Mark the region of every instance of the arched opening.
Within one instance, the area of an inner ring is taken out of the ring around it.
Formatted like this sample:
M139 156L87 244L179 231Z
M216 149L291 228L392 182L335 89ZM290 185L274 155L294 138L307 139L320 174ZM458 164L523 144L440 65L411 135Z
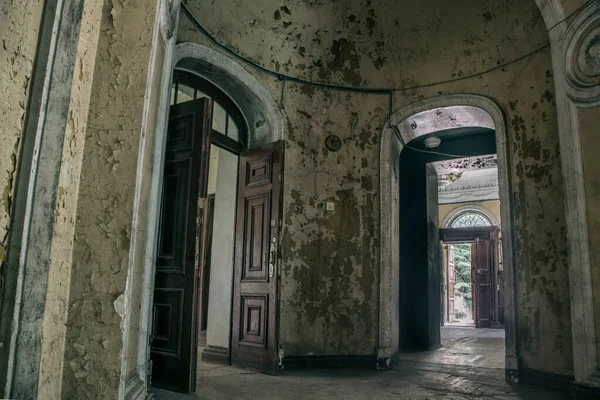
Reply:
M490 226L493 224L490 220L485 214L475 211L465 211L460 214L454 218L450 222L448 226L450 228L478 227L483 226Z
M440 218L441 223L440 228L454 228L472 226L485 226L500 225L500 219L497 214L499 214L499 200L498 203L482 205L473 204L459 205L450 204L445 211L440 208L441 213ZM495 207L497 204L498 208ZM491 210L493 206L493 211ZM472 216L475 218L470 218Z
M277 371L277 286L275 258L278 251L279 225L271 222L279 220L283 158L283 125L279 109L266 92L246 70L218 52L194 43L183 43L175 46L168 82L163 81L162 108L157 120L166 128L156 133L149 200L149 213L157 217L148 220L139 340L138 371L152 371L152 377L147 378L148 385L184 392L194 392L197 364L202 361L231 364L266 372Z
M235 219L237 204L238 156L244 152L247 135L245 120L233 101L216 86L194 74L176 69L173 77L165 153L163 184L159 217L151 333L152 382L154 386L185 392L194 390L196 364L202 359L219 359L224 363L228 362L230 354L229 338L231 333L235 236Z
M382 281L389 279L393 284L382 284L380 299L380 344L379 353L380 365L390 356L400 349L433 349L441 344L440 329L443 319L441 255L437 198L434 205L431 199L438 195L438 177L433 163L454 159L476 157L497 154L498 182L503 224L506 232L502 263L505 269L504 292L504 322L506 329L506 369L508 373L517 372L516 345L514 338L514 291L512 275L512 248L509 216L507 155L504 119L498 107L486 97L467 95L453 95L420 101L393 114L390 123L398 128L402 141L395 135L394 130L388 127L383 132L381 166L381 220L382 224L381 269ZM441 138L441 143L436 149L429 149L423 144L424 139L433 136Z

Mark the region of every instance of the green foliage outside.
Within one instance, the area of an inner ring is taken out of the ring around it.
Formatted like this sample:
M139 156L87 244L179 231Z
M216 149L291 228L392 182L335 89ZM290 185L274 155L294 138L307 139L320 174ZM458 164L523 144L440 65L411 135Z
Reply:
M455 289L461 293L466 300L471 310L472 310L471 276L471 244L458 244L454 245L455 281Z

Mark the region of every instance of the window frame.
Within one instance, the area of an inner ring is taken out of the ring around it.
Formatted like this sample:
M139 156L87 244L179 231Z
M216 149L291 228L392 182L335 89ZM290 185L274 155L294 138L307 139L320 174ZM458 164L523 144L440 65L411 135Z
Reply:
M447 226L448 228L457 229L462 228L485 227L494 226L494 224L487 215L477 210L472 209L468 209L458 213L452 217L452 219L448 222ZM457 227L453 224L458 220L468 214L473 214L478 216L488 223L485 225L477 225L463 226Z
M229 118L231 118L238 128L238 140L233 139L225 134L211 128L211 143L218 147L233 153L239 155L248 148L248 130L246 121L238 107L232 99L214 84L190 72L176 69L174 71L171 89L175 88L174 104L177 104L178 85L181 84L190 87L194 89L194 100L197 99L196 95L198 91L202 92L221 105L227 114L225 131L228 131Z

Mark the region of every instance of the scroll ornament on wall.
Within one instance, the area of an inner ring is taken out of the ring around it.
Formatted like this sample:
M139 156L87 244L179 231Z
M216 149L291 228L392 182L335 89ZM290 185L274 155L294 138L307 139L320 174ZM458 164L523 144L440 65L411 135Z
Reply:
M573 21L567 32L566 41L565 73L568 84L567 90L571 99L580 105L589 107L600 106L600 2L593 2Z
M173 38L176 26L177 18L180 6L180 0L160 0L160 29L162 38L165 43L169 41Z

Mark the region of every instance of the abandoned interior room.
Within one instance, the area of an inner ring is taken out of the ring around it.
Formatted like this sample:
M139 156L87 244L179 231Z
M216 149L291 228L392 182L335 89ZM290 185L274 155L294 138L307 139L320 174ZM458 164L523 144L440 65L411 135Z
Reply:
M600 399L600 166L598 130L600 126L600 0L86 0L0 1L0 399L382 399L387 398Z

